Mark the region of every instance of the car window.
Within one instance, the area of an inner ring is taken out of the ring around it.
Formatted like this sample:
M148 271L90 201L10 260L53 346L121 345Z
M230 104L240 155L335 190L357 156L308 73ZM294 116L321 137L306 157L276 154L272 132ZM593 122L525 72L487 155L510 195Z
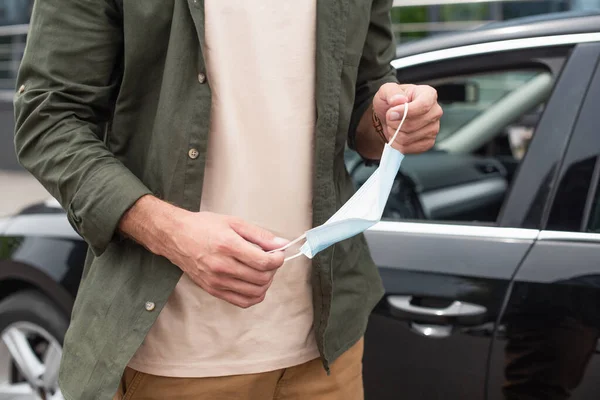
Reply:
M430 82L438 86L447 87L453 84L456 91L462 85L461 95L465 96L463 101L451 101L457 98L450 94L448 100L444 102L443 93L441 101L444 109L444 114L437 140L438 146L471 121L496 105L509 94L518 92L527 83L531 81L545 71L532 71L502 71L464 77L455 77L443 82ZM510 133L517 153L522 156L526 139L530 138L530 126L512 128ZM536 109L532 112L539 114L540 109Z
M554 84L553 74L541 67L493 71L444 77L420 82L435 87L438 91L439 101L444 109L439 136L434 149L424 154L407 156L403 162L400 174L393 187L383 216L383 220L420 220L486 224L495 224L506 195L530 143ZM348 155L347 165L356 187L360 187L376 168L356 161L358 156Z
M559 231L584 232L600 232L600 189L599 185L600 163L600 139L597 126L598 103L600 102L600 68L598 68L590 84L583 104L579 111L578 118L569 141L567 150L564 156L557 181L556 192L552 201L545 229Z
M589 196L591 185L596 163L596 158L592 156L573 160L569 160L570 156L569 152L564 163L564 173L559 181L558 188L553 200L551 209L546 226L547 230L580 232L584 227L582 222L585 217L586 211L586 202Z

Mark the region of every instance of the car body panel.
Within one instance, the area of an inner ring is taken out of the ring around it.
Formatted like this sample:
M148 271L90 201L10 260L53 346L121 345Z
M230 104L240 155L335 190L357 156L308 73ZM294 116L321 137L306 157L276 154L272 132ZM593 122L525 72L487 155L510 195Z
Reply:
M598 207L598 178L600 174L600 137L598 130L598 105L600 101L600 68L596 62L596 72L588 88L585 103L581 108L575 129L560 169L558 183L552 192L552 199L544 214L543 228L536 243L515 276L505 310L500 321L500 331L495 340L491 363L488 399L523 398L533 395L538 398L583 400L596 398L600 389L600 344L600 315L598 311L600 302L600 234L588 231L592 209Z
M402 44L397 47L397 59L403 59L416 55L429 53L435 51L493 42L562 35L569 35L593 32L597 32L600 25L600 12L575 12L573 13L559 13L518 19L489 24L478 29L435 36L427 39Z
M481 398L484 388L487 355L494 324L502 305L508 280L534 241L537 231L483 227L383 222L367 232L367 238L374 258L379 267L386 291L386 297L375 311L370 320L365 342L364 374L366 398L383 400L404 397L409 398L438 399L459 398L472 399ZM431 310L447 308L456 301L483 307L485 312L475 318L446 317L442 314L433 316L398 310L389 304L389 299L397 296L411 297L411 302ZM450 334L436 331L450 329Z
M77 291L83 268L83 264L87 249L87 245L69 224L65 213L31 214L18 215L8 220L4 227L4 231L0 239L0 299L11 293L16 289L24 285L37 288L55 301L66 315L70 314Z
M18 215L12 218L10 222L3 233L7 236L13 236L30 235L34 232L37 237L61 238L65 239L80 240L81 238L72 227L69 223L64 212L53 214L46 214Z
M567 50L558 48L558 54L568 54L546 107L538 124L527 154L522 162L497 222L499 226L471 226L422 222L382 222L367 232L367 237L374 259L379 266L387 295L372 315L366 337L364 367L366 395L368 399L423 398L432 399L461 398L478 399L486 396L490 351L497 360L500 349L491 347L510 284L516 271L536 243L544 211L577 119L598 58L598 44L586 43ZM445 318L444 314L456 301L485 309L478 319ZM494 54L485 56L464 57L460 65L431 66L431 76L451 75L453 69L471 63L470 70L477 70L477 63ZM400 313L389 297L411 298L410 303L401 303ZM527 54L518 49L512 60L527 59ZM510 51L504 61L496 69L510 66ZM421 78L427 78L428 70L417 71ZM493 64L483 64L480 70L493 69ZM401 71L398 75L411 76L411 72ZM547 57L557 56L548 48ZM523 208L531 214L527 220ZM455 62L444 60L438 64Z
M528 248L537 237L538 230L502 228L472 225L442 224L421 222L412 223L383 221L366 231L367 240L374 260L380 268L428 272L461 276L482 277L497 279L509 279L514 272L514 268L525 254ZM488 257L495 252L500 253L495 257Z
M400 69L409 66L421 65L430 63L439 62L440 60L462 58L469 56L493 53L501 53L521 49L525 49L530 50L534 48L540 49L563 45L571 45L589 42L596 42L600 39L600 34L595 32L566 35L558 35L534 38L525 38L499 41L497 42L476 44L421 53L395 60L391 63L395 68Z
M596 398L600 387L600 356L597 351L600 334L600 315L597 308L600 303L600 269L597 264L600 257L600 241L575 241L554 236L551 240L542 236L540 241L535 245L517 274L506 312L503 316L501 325L503 333L497 337L491 362L489 390L489 399L504 399L509 395L523 398L528 393L543 394L545 399L567 399L580 400Z
M10 218L0 218L0 235L4 233L4 232L7 228L10 222Z

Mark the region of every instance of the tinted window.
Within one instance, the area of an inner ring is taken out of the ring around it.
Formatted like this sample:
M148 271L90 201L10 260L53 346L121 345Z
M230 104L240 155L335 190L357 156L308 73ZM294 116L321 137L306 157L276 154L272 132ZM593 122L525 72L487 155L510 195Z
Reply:
M600 228L599 222L598 197L598 184L600 144L600 137L597 126L598 103L600 102L600 70L597 70L587 90L587 94L578 119L564 159L558 186L546 226L547 230L575 231L573 232L586 231L598 232Z
M565 173L562 177L554 200L546 228L549 230L555 230L579 232L582 228L582 222L585 215L586 207L586 203L597 159L594 155L569 163Z

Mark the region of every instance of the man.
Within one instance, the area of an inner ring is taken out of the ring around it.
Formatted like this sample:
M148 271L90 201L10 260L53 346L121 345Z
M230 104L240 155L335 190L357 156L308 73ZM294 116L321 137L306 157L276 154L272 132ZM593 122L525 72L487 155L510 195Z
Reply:
M35 3L28 42L18 79L15 141L19 159L63 205L74 228L87 240L90 249L65 342L59 381L65 399L353 399L362 398L361 366L362 342L368 315L382 295L381 283L362 234L336 244L309 260L303 257L285 263L283 251L270 252L329 218L354 192L342 157L347 142L367 159L379 159L385 141L392 135L408 101L408 118L394 146L404 153L418 153L433 147L441 113L433 88L398 84L390 62L395 54L390 19L391 0L333 0L323 1L267 0L252 2L237 0L44 0Z

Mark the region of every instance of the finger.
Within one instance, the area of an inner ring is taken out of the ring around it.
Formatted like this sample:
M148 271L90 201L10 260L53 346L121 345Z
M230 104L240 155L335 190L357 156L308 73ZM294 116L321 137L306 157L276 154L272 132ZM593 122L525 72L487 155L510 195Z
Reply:
M435 144L435 139L433 138L426 138L410 145L405 154L417 154L425 152L430 150Z
M435 144L435 134L430 134L426 135L420 135L420 138L416 140L412 136L403 136L410 138L403 141L397 139L393 146L395 148L399 150L403 154L415 154L422 153L431 149Z
M268 285L271 283L276 270L261 271L251 267L231 257L215 257L215 258L207 260L207 264L211 264L211 270L213 274L221 275L240 280L254 285L263 286Z
M441 108L438 104L429 105L419 100L420 101L415 100L415 101L408 103L408 110L405 123L411 123L411 121L417 121L429 117L433 118L437 117L441 117ZM400 123L404 114L405 104L396 106L389 109L386 114L386 122L389 126L393 125L395 128Z
M409 101L409 97L403 86L395 83L387 83L382 85L378 91L376 97L375 102L380 103L385 103L389 107L405 103Z
M373 100L373 107L378 116L383 120L385 117L387 110L391 108L408 102L410 97L403 86L393 83L388 83L381 86Z
M437 92L433 87L426 85L418 85L414 87L413 100L415 104L417 113L425 114L429 110L433 108L437 103L438 95L437 97Z
M412 119L427 114L432 109L437 106L437 92L432 88L428 86L417 86L414 91L412 99L408 104L409 112L408 110L407 119ZM388 115L389 113L393 120L399 120L404 110L404 105L397 107L392 107L396 110L388 110ZM399 117L392 113L400 114L400 117Z
M210 288L204 289L212 296L223 300L238 307L246 309L260 303L265 299L266 293L262 296L258 297L247 297L235 292L225 290L221 290Z
M230 291L237 293L245 297L252 298L257 298L263 296L271 284L271 280L265 285L257 285L227 276L215 276L211 281L211 286L216 289Z
M398 106L390 108L386 113L385 117L386 121L386 125L389 127L394 127L394 132L402 120L404 116L406 104L403 104ZM409 102L408 109L406 116L405 123L409 120L414 113L411 108Z
M246 240L234 231L229 235L225 235L218 241L217 250L220 254L231 256L246 265L260 271L265 271L277 269L283 264L284 258L283 252L268 253Z
M430 124L414 132L408 133L401 131L397 136L394 144L404 150L408 149L412 144L416 143L425 139L435 139L439 130L439 121Z
M239 235L246 240L259 246L264 250L268 251L277 249L284 246L290 242L285 239L277 237L270 231L249 223L239 218L232 218L229 222L232 229Z
M436 104L425 114L421 116L414 116L410 119L411 111L410 104L407 117L402 127L402 131L409 133L417 131L427 126L440 120L443 114L442 108ZM396 132L395 131L401 121L396 118L391 114L394 112L404 113L404 106L402 106L391 109L386 117L386 124L388 127L388 131Z

